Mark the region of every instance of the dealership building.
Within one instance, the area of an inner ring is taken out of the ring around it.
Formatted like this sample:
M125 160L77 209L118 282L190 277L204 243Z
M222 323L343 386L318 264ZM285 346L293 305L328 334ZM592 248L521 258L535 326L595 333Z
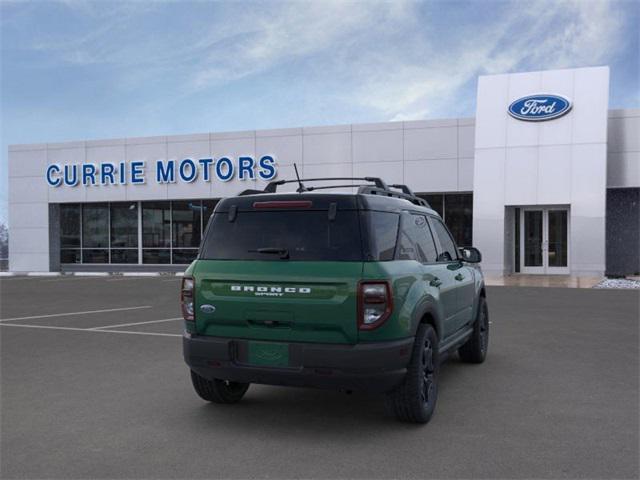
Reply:
M195 258L203 230L219 199L249 189L261 189L271 180L295 178L293 163L297 164L302 177L380 177L390 184L406 184L442 215L460 246L474 245L483 252L483 270L498 274L634 275L640 273L640 109L609 110L609 67L597 67L484 76L478 78L475 118L462 118L117 139L9 146L9 210L10 242L9 265L10 271L86 271L179 270Z

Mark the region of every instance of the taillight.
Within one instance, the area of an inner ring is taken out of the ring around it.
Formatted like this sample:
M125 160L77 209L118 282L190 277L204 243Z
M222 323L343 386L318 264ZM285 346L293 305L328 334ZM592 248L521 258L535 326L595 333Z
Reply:
M182 281L181 292L181 304L182 312L184 320L189 321L194 321L194 295L195 288L194 279L190 277L183 277Z
M372 282L362 282L359 284L358 299L358 328L361 330L372 330L378 327L388 319L392 312L393 306L393 302L391 290L389 282L383 281Z

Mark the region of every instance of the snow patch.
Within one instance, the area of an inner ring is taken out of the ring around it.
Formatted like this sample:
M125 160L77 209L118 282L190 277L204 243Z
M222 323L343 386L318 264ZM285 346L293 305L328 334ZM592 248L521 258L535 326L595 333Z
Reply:
M640 289L640 281L636 280L628 279L605 279L598 283L592 288L601 289Z

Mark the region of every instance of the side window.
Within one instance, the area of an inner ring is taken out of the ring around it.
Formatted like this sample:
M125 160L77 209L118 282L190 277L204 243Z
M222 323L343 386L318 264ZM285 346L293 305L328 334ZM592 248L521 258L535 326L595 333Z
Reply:
M432 262L436 261L436 248L426 217L422 215L410 214L403 216L401 233L399 240L398 259L403 260L412 259L424 263Z
M430 222L434 232L438 239L441 247L441 250L436 261L445 262L454 260L458 258L456 246L451 236L442 221L431 217Z
M398 234L399 215L396 213L372 211L364 212L364 218L368 219L370 232L369 245L370 255L374 261L385 261L393 259L396 246L397 232Z
M403 228L400 233L399 238L396 258L399 260L418 260L416 251L414 243L408 235L406 231Z

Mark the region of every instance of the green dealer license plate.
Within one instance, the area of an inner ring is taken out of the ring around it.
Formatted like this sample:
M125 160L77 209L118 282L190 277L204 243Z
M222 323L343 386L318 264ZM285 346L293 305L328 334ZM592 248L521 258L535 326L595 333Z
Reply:
M254 365L262 366L285 367L289 366L289 345L281 343L255 342L251 341L248 344L248 363Z

